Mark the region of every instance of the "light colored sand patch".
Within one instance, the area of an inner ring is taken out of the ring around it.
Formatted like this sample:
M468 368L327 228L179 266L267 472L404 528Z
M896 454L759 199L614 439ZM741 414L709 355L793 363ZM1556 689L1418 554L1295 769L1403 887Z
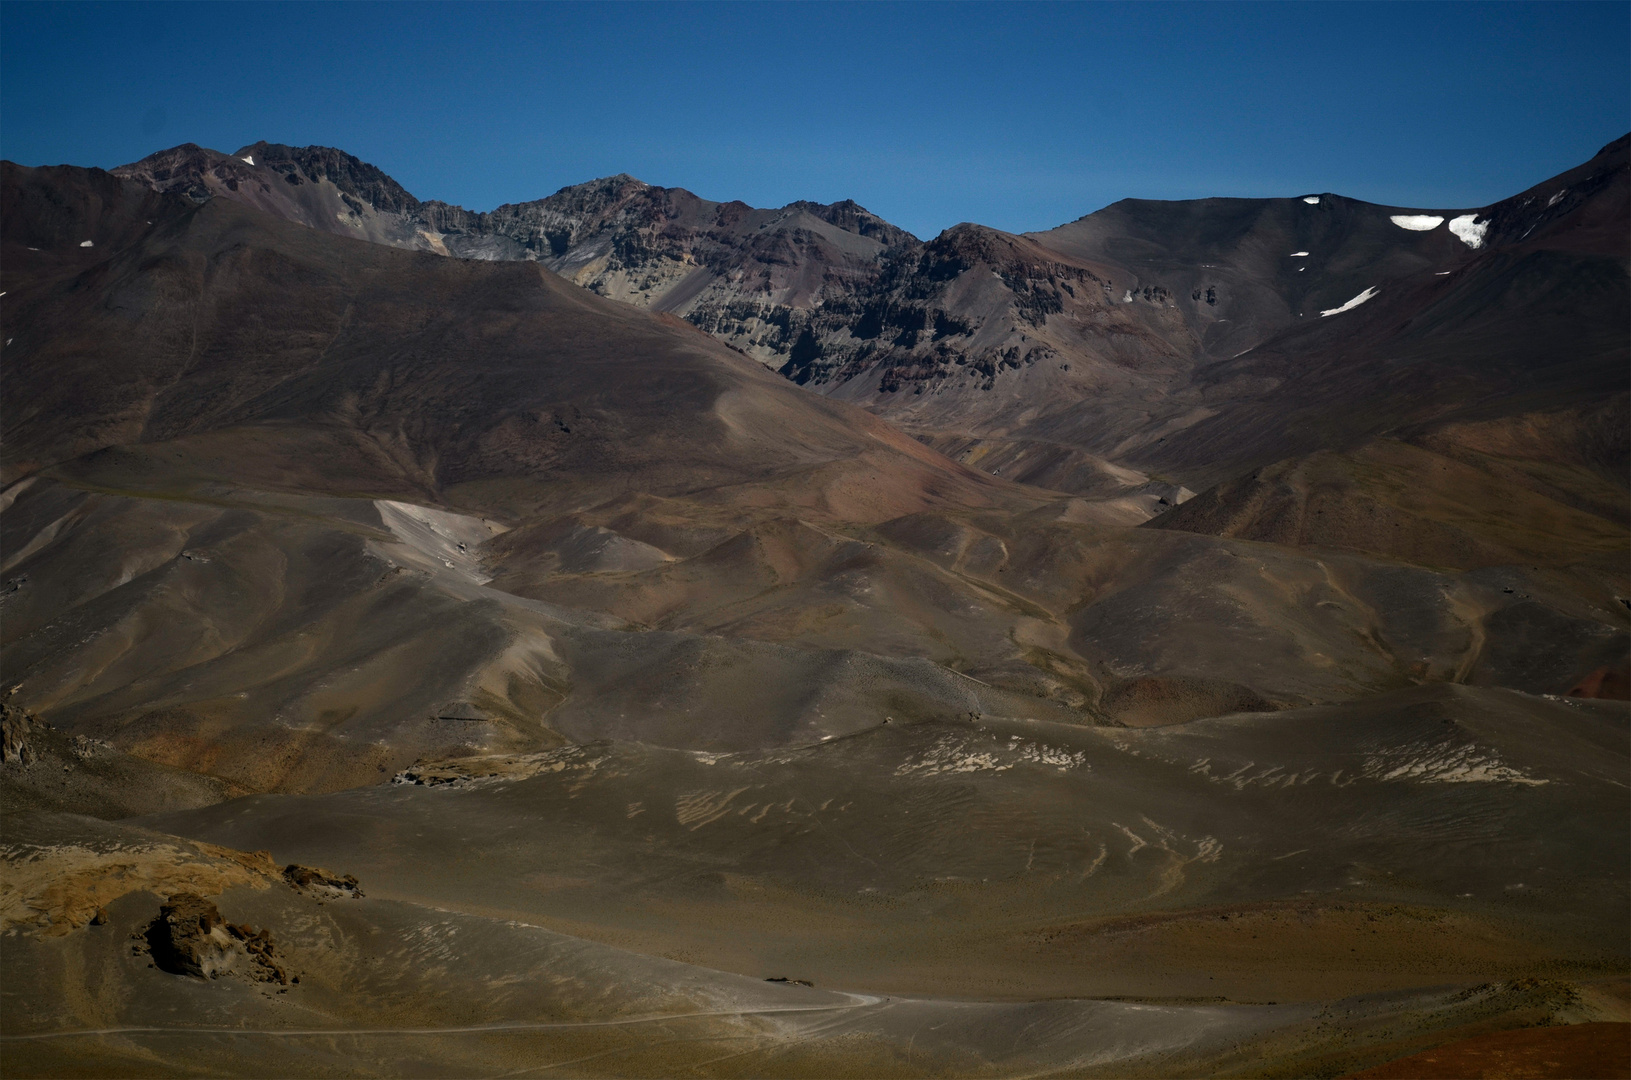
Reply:
M443 256L451 256L445 244L444 239L445 234L424 229L420 229L417 234L427 241L432 251Z
M1149 848L1166 856L1168 864L1159 871L1157 888L1146 899L1172 892L1186 881L1186 867L1198 862L1215 863L1222 857L1223 845L1214 837L1208 836L1195 840L1186 837L1141 814L1142 828L1153 836L1154 840L1146 840L1144 836L1119 822L1110 822L1132 842L1127 854L1129 861L1140 851Z
M29 476L15 482L0 493L0 513L10 508L17 497L33 485L38 476Z
M1077 880L1084 881L1098 870L1108 858L1108 846L1101 842L1096 856L1084 869Z
M492 578L483 571L477 550L486 540L507 530L504 526L475 517L413 504L388 500L375 500L374 504L382 522L400 542L391 552L398 561L436 573L450 571L473 584L484 584Z

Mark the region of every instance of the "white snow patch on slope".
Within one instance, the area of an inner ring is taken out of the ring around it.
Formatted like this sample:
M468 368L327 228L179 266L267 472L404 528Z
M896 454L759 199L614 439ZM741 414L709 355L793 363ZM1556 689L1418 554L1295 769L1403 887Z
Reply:
M94 246L93 240L88 240L81 242L79 246L82 248L90 248Z
M1364 777L1382 781L1411 780L1445 783L1513 783L1529 786L1545 786L1549 781L1533 777L1500 761L1496 756L1473 746L1453 747L1434 747L1418 744L1368 758L1359 773Z
M1475 213L1454 218L1449 223L1448 229L1471 248L1476 249L1482 247L1490 222L1488 221L1478 222Z
M1307 251L1300 251L1292 253L1287 257L1305 257L1311 254Z
M1567 194L1567 189L1562 189L1550 197L1547 204L1548 208L1554 205L1562 199Z
M1396 225L1409 231L1429 231L1438 227L1445 220L1442 216L1428 215L1394 215L1389 218Z
M1303 198L1302 201L1307 204L1314 205L1318 204L1320 201L1320 196L1309 196Z
M907 757L895 771L896 776L917 775L928 776L986 771L1005 773L1020 763L1051 767L1060 772L1078 768L1090 770L1086 754L1012 736L1006 745L996 743L953 736L945 736L917 757Z
M255 164L252 155L247 155L240 159L248 164L253 166Z
M1339 307L1321 311L1321 317L1326 317L1348 311L1366 302L1378 294L1379 288L1372 286Z
M1125 303L1133 303L1133 298L1131 290L1127 290L1122 301Z

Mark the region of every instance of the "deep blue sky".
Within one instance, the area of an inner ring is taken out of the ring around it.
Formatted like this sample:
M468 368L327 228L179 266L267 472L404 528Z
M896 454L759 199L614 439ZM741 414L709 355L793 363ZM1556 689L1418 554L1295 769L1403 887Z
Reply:
M1473 207L1507 196L1581 161L1631 127L1631 5L1622 2L1534 4L814 4L275 4L34 4L0 3L0 156L30 164L118 165L187 140L228 152L255 140L338 146L382 167L415 194L484 210L613 172L756 205L850 198L923 237L966 219L1014 231L1051 227L1119 199L1335 192L1400 206Z

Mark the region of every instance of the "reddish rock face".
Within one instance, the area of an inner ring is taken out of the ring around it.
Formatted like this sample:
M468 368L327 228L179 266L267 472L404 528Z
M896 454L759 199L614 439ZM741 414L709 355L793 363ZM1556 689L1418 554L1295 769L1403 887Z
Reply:
M1631 699L1631 660L1614 666L1606 666L1593 671L1569 690L1567 696L1621 700Z
M1595 1022L1554 1027L1500 1032L1457 1041L1353 1075L1352 1080L1474 1080L1487 1077L1561 1078L1594 1077L1614 1078L1631 1076L1631 1023Z

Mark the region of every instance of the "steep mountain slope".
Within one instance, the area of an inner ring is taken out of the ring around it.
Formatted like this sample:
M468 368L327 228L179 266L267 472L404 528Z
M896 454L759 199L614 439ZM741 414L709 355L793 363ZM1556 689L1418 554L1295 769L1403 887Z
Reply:
M1461 244L1442 227L1422 234L1460 253L1435 269L1425 267L1388 279L1379 270L1344 270L1339 283L1307 298L1301 316L1240 354L1200 361L1182 396L1194 411L1182 430L1143 435L1116 448L1116 455L1147 468L1171 469L1205 484L1293 453L1350 447L1390 430L1420 430L1441 423L1571 407L1626 393L1631 344L1625 329L1631 321L1631 263L1627 140L1621 139L1580 168L1473 216L1490 224L1477 249ZM1345 309L1344 295L1364 301Z
M702 199L685 190L654 187L622 174L565 188L552 196L480 213L436 201L420 202L375 167L330 147L294 147L258 142L229 155L188 145L157 153L113 172L161 191L180 191L197 200L221 196L318 229L410 249L481 260L536 261L601 295L684 316L739 349L777 367L799 334L791 313L806 311L827 295L846 295L865 288L892 256L918 248L918 240L849 201L828 205L800 201L774 211Z
M1387 280L1446 270L1475 260L1476 253L1563 231L1591 233L1591 241L1569 240L1569 248L1609 254L1624 253L1623 237L1617 231L1623 218L1629 135L1605 147L1590 161L1493 206L1460 210L1383 207L1328 193L1283 199L1211 199L1171 202L1128 199L1056 229L1027 235L1042 245L1077 257L1106 261L1191 299L1180 307L1212 357L1228 358L1321 311L1333 309Z
M1128 495L1128 514L1147 513L1196 489L1271 460L1478 408L1490 414L1546 407L1625 388L1626 139L1618 140L1584 165L1492 207L1458 210L1382 207L1334 195L1160 203L1130 199L1048 232L1019 237L964 224L925 245L849 203L756 210L614 176L483 215L413 198L377 170L335 150L255 144L232 156L178 147L118 171L154 187L239 200L318 228L467 258L535 260L601 294L675 314L818 393L853 401L902 424L927 443L1003 476L1089 495Z
M419 202L373 167L329 147L294 148L262 142L228 155L189 146L161 152L114 172L160 190L238 201L320 230L465 258L536 261L600 294L676 315L816 391L856 400L927 430L976 431L988 439L1025 424L1038 411L1030 398L1075 403L1104 400L1122 424L1168 392L1196 347L1166 291L1157 287L1116 294L1116 277L1100 265L1062 256L1019 238L973 225L959 226L928 246L853 204L794 203L775 211L704 200L682 189L664 189L622 175L570 187L544 199L477 214L439 202ZM1087 494L1121 493L1148 480L1085 452L1070 433L997 455L1029 479L1050 479L1069 490ZM1018 386L1008 377L1023 368L1032 374ZM902 390L929 400L902 403Z
M846 329L830 324L832 302L811 320L822 328L806 351L831 350L836 362L791 363L783 370L820 392L864 404L944 449L974 450L1005 467L1002 475L1089 491L1078 461L1105 461L1135 475L1165 475L1197 489L1293 453L1351 447L1386 431L1466 418L1553 409L1626 392L1630 359L1628 141L1622 138L1580 167L1489 208L1428 210L1376 206L1327 194L1275 200L1125 201L1057 230L1004 240L975 226L960 226L927 245L912 274L879 279L890 300L864 311L901 310L914 330L920 317L909 298L932 297L925 317L936 333L902 334L856 346L858 318ZM991 363L980 351L995 333L1020 347ZM959 248L959 258L931 259L945 248Z
M298 489L429 495L472 483L529 485L547 474L553 491L621 492L632 474L648 494L757 482L853 459L902 455L926 486L971 492L995 488L858 411L812 398L694 330L588 294L535 267L403 255L375 245L346 244L219 200L153 203L133 184L109 192L119 222L40 223L31 209L50 193L102 189L107 176L84 170L31 170L8 166L4 175L6 261L17 282L6 308L10 420L5 458L8 479L116 444L176 442L207 458L226 444L213 433L248 428L261 446L230 466ZM873 487L856 497L877 500L885 517L917 503L916 495L895 506L889 489ZM104 378L107 342L119 343L118 378ZM321 444L330 456L323 474L299 448Z
M121 179L136 180L158 192L179 194L199 203L218 197L253 207L271 215L315 229L411 249L430 250L433 246L415 212L421 203L379 169L332 147L307 147L298 152L263 141L230 155L189 143L161 151L112 172Z

